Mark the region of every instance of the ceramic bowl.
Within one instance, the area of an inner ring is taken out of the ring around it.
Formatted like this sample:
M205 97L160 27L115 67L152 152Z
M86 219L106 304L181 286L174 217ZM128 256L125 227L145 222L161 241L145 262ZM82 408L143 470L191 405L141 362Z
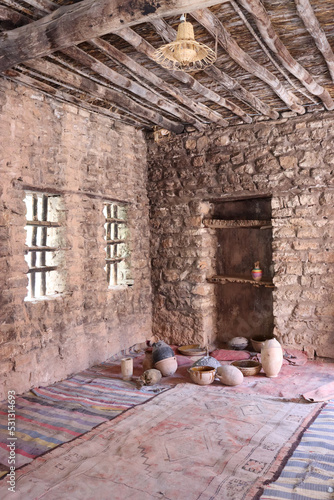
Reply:
M262 335L264 336L258 336L251 338L251 343L255 352L261 352L261 350L263 346L265 341L273 337Z
M231 365L236 367L241 371L244 376L249 376L256 375L261 371L262 365L258 361L248 360L239 360L231 363Z
M160 371L162 375L166 377L169 376L173 375L176 371L178 366L176 357L174 356L175 357L170 357L162 360L155 363L154 368Z
M233 337L228 343L229 348L236 350L241 350L245 349L248 345L248 339L244 337Z
M209 366L193 366L188 370L192 381L199 385L208 385L212 383L214 381L216 373L216 369Z
M202 348L199 344L192 344L190 345L186 345L178 347L178 350L180 354L188 356L203 356L206 354L206 350Z

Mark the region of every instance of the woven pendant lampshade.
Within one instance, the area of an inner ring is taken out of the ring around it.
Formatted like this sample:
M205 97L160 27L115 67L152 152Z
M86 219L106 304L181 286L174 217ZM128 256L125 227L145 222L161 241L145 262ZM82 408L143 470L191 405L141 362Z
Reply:
M216 55L214 51L206 45L195 41L194 32L192 24L186 21L179 23L177 36L175 41L161 47L155 51L154 60L160 65L165 68L173 70L180 70L190 72L204 69L205 67L214 63L216 59Z

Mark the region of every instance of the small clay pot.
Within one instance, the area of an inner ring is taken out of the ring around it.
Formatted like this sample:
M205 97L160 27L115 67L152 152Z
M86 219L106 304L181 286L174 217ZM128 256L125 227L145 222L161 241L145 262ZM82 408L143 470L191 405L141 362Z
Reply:
M211 367L212 366L194 366L190 368L189 367L188 373L189 372L191 380L197 384L200 385L208 385L212 383L214 381L216 373L216 369Z
M162 376L166 376L165 377L173 375L176 371L178 366L176 357L174 356L175 357L170 357L162 360L155 363L154 367L161 372Z

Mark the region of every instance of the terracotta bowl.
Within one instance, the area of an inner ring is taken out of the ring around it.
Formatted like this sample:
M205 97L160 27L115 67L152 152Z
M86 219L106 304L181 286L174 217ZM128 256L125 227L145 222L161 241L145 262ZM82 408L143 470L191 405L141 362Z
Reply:
M216 373L216 369L211 367L212 366L193 366L188 370L192 381L199 385L208 385L212 383L214 381Z
M155 363L154 368L160 371L162 375L166 377L169 376L173 375L176 371L178 366L176 357L171 357L164 359Z
M261 352L261 348L263 347L265 341L274 337L266 336L256 336L258 337L251 338L251 343L255 352Z
M248 360L239 360L231 363L231 365L236 367L242 372L244 376L249 376L256 375L261 371L262 365L258 361Z

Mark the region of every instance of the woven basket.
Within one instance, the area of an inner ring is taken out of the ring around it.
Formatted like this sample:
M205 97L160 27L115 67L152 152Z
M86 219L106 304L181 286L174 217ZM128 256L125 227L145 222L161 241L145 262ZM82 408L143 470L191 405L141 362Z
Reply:
M248 360L239 360L231 363L231 365L235 366L236 367L242 372L244 376L251 376L256 375L261 371L262 365L258 361Z

